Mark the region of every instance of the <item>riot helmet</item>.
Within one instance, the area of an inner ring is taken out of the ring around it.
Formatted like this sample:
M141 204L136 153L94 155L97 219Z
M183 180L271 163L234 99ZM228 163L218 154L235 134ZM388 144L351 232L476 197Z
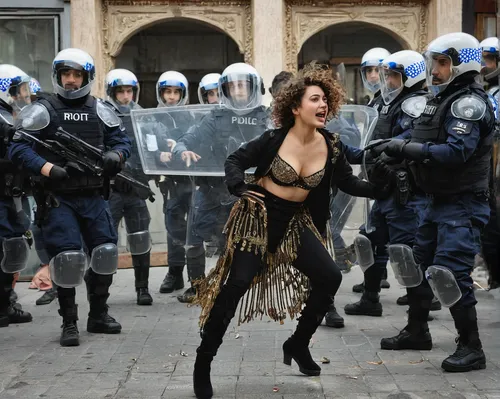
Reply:
M380 88L380 78L378 69L379 65L384 59L390 55L389 51L383 48L377 47L369 50L363 55L361 63L361 70L360 68L363 83L366 89L375 94Z
M93 58L86 52L80 49L74 48L70 48L60 51L56 56L52 65L52 80L54 92L65 99L72 100L78 99L87 96L90 92L95 79L95 66Z
M198 97L200 104L215 104L219 103L219 92L218 94L219 80L221 75L217 73L211 73L204 76L201 80L199 84L198 91Z
M423 57L420 53L410 50L403 50L390 55L382 61L379 67L381 95L386 105L389 104L402 93L404 88L411 88L418 84L421 87L426 78L425 69L425 61Z
M244 114L252 110L261 105L262 99L262 79L256 69L250 65L245 63L236 63L227 67L223 72L220 79L219 90L219 94L220 102L228 108L240 114Z
M106 75L105 84L107 100L122 112L127 113L136 106L139 100L140 86L137 78L134 73L126 69L113 69Z
M8 64L0 64L0 98L13 107L17 111L18 111L31 102L32 92L30 88L30 77L26 73L16 66Z
M167 71L160 76L156 84L156 92L158 104L159 106L164 107L180 106L188 104L189 98L188 87L188 81L184 75L176 71Z
M426 81L430 92L435 96L445 90L452 81L458 77L466 73L473 72L476 74L480 72L481 66L482 51L476 38L466 33L460 32L446 34L437 38L429 44L426 51L423 55L426 62Z

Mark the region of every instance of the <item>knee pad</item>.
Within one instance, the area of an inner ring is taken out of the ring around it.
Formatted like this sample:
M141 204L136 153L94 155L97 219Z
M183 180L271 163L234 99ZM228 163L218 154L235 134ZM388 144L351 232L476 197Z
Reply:
M27 242L25 237L16 237L8 239L3 239L2 242L3 256L0 265L3 272L11 274L19 272L25 269L28 263L29 255L30 250Z
M71 251L65 251L60 253L51 259L49 263L49 267L51 278L58 287L67 288L73 288L82 284L87 267L87 255L81 250L75 250Z
M354 239L354 247L358 263L363 271L364 272L374 264L374 256L372 246L370 239L366 235L358 234Z
M114 274L118 267L118 249L116 245L112 243L106 243L98 246L93 249L90 264L90 268L97 274L103 275L107 275Z
M402 244L389 245L389 255L390 263L396 278L400 285L407 288L416 287L420 285L423 279L423 274L421 268L415 261L412 250L409 246Z
M444 266L434 265L428 268L425 273L425 276L434 294L443 306L450 307L456 304L462 297L462 293L453 272Z
M152 246L152 242L149 231L145 230L138 232L127 234L127 250L133 255L141 255L150 252Z

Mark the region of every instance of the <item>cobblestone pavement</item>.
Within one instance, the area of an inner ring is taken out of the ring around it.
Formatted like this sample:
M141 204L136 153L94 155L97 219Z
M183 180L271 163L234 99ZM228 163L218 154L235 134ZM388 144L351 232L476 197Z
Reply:
M426 398L500 398L500 296L491 292L478 291L481 336L488 357L487 370L458 374L442 373L440 362L455 349L455 332L450 314L446 309L434 313L435 320L430 323L434 344L433 351L382 351L378 345L382 337L395 335L405 324L405 308L395 305L396 298L404 292L390 276L391 288L382 292L383 318L346 316L346 327L339 330L321 326L313 338L311 353L318 362L323 357L330 359L330 364L322 364L321 377L306 377L300 374L295 364L290 368L282 363L281 344L293 331L295 322L287 322L282 326L272 322L260 321L238 327L233 323L213 364L213 381L216 397L245 399L254 398ZM19 283L17 290L21 304L34 315L34 323L0 328L0 398L173 398L192 398L192 370L196 347L200 341L197 325L198 308L189 308L178 302L173 294L160 295L157 291L167 269L153 268L150 280L155 303L150 307L138 307L135 303L132 270L122 270L116 275L109 303L111 312L123 325L122 334L107 336L87 333L85 328L87 309L84 286L79 288L81 346L72 348L59 347L60 320L56 302L46 306L33 305L40 293L28 289L28 283ZM357 267L345 276L336 302L342 316L344 305L358 299L360 295L351 293L351 285L361 281L361 271Z

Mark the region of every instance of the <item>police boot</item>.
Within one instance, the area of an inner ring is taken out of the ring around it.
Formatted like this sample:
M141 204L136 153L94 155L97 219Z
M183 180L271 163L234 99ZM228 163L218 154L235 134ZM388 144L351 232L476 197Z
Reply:
M50 304L57 296L57 290L53 288L48 289L50 290L45 291L43 295L38 299L36 301L36 305L43 305Z
M418 296L412 300L408 294L410 302L408 324L398 335L390 338L383 338L381 341L381 349L392 350L403 350L407 349L420 350L432 350L432 341L427 322L431 300L429 299L425 299L419 300Z
M177 267L173 266L168 268L169 270L162 283L160 287L160 293L171 293L176 290L184 289L184 282L182 274L182 267Z
M122 328L120 324L112 317L108 313L108 306L106 303L109 296L109 287L112 282L112 275L100 275L95 273L92 269L88 269L85 278L87 289L87 294L90 306L87 324L87 331L91 333L96 333L113 334L120 333Z
M383 311L382 306L379 300L379 292L370 292L364 291L360 301L352 304L347 304L344 309L345 313L348 315L363 315L381 317Z
M1 302L0 305L0 328L3 327L7 327L9 324L8 309L8 305L6 299L3 304ZM0 301L2 301L4 299L0 297Z
M459 335L456 340L457 344L457 348L454 354L445 359L442 363L442 367L445 371L452 372L464 372L486 368L486 360L479 337L477 321L477 316L475 306L470 307L453 307L450 309Z
M182 303L192 303L196 296L196 290L193 284L196 280L198 280L205 278L204 272L205 270L205 252L203 246L194 246L186 251L187 266L188 278L191 283L191 287L186 290L183 294L177 296L178 301Z
M356 284L352 287L352 291L356 293L363 293L364 291L364 282L363 282L359 284Z
M326 326L336 328L343 328L344 326L344 319L338 313L334 304L333 300L332 298L332 302L328 309L328 310L325 316L325 322Z
M135 280L135 284L137 296L137 304L143 306L152 305L153 299L150 294L148 290L149 271L150 265L150 252L140 255L132 255L132 260L134 267Z
M435 297L434 297L431 304L430 311L438 311L442 309L442 306L438 299Z
M32 321L32 315L29 313L22 310L21 306L15 303L11 302L11 294L12 290L11 286L4 286L3 289L2 301L4 305L2 306L6 307L6 314L8 318L9 324L16 324L27 323Z
M75 288L67 288L57 287L60 309L58 310L59 314L63 319L62 330L60 341L60 346L79 346L79 331L77 326L78 314L78 309L75 302L76 292Z
M229 287L225 285L215 300L214 304L206 321L201 335L202 339L200 346L196 349L197 354L193 374L193 385L195 394L198 399L212 398L213 394L213 390L210 379L211 363L223 341L223 337L235 313L240 298L242 294Z
M63 318L62 331L60 339L60 345L64 347L75 346L79 346L79 331L77 325L78 316L77 313L77 304L73 308L59 309L59 313Z
M310 340L320 324L324 316L325 312L331 304L331 300L327 300L324 304L320 296L315 295L313 290L309 297L298 321L297 328L293 334L283 345L284 364L291 365L292 358L298 364L300 373L310 376L318 376L321 372L321 368L318 364L314 362L309 350L309 344Z
M390 288L390 284L387 280L388 277L387 272L387 267L385 267L384 270L382 278L380 285L380 288L384 289L388 289Z
M407 306L408 304L408 296L406 295L404 295L400 297L396 300L397 305L403 306Z

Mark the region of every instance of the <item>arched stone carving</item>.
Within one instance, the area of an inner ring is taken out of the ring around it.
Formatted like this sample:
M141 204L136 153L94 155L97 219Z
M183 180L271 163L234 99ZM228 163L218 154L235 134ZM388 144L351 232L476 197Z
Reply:
M416 50L423 50L427 40L427 6L428 0L410 0L390 1L368 0L351 1L335 0L309 1L303 0L286 0L286 23L285 27L286 65L288 70L293 71L297 69L297 56L304 43L315 34L332 25L349 22L364 22L375 26L387 32L400 42L404 48Z
M167 3L162 0L103 0L102 6L104 58L103 62L105 70L111 70L115 64L115 58L120 52L122 47L127 40L139 31L153 24L175 18L184 18L202 22L211 25L225 33L235 41L246 62L252 63L253 56L252 14L249 0L224 0L214 1L183 0Z

